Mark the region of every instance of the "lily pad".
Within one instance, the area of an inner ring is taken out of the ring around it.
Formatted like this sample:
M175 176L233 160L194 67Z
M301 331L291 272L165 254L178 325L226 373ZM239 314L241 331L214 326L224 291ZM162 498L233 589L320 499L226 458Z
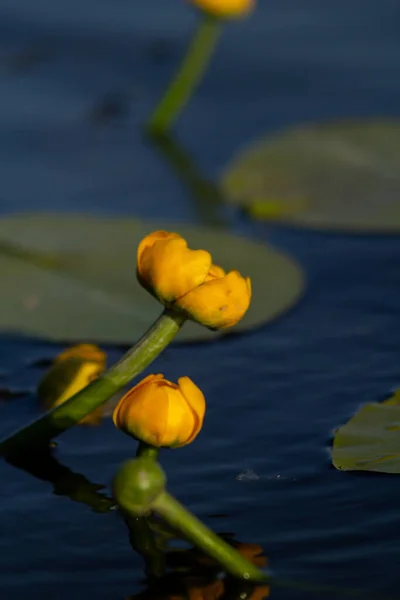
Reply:
M364 406L344 425L337 429L334 438L332 456L333 463L337 470L354 470L371 471L387 473L400 473L400 390L397 390L390 399L380 403L370 403Z
M177 231L189 241L191 248L204 248L210 251L215 262L229 269L233 268L251 277L253 285L253 297L250 309L244 319L235 327L236 331L245 330L266 323L291 307L301 296L303 289L303 273L292 260L270 246L214 229L192 227L175 223L143 221L125 218L106 218L66 214L21 214L0 219L0 266L2 289L0 296L0 329L38 336L60 341L110 342L130 344L143 334L161 312L161 306L136 281L136 251L139 241L152 230L161 229ZM192 341L215 338L223 333L214 333L194 323L187 323L178 335L178 341Z
M400 120L377 119L354 121L349 120L295 127L276 135L270 135L249 146L233 159L222 177L222 188L229 202L242 206L256 219L274 220L302 227L360 232L400 232Z

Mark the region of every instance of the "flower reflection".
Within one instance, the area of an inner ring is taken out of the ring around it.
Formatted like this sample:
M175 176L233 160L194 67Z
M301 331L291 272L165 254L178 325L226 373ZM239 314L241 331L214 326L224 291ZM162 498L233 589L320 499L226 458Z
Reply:
M194 548L188 549L171 549L166 554L166 566L169 570L161 577L150 581L147 589L137 594L125 598L125 600L249 600L261 600L269 596L269 585L256 586L247 582L238 581L228 576L221 578L221 569L215 561ZM243 543L234 540L226 539L233 547L255 565L259 567L265 567L268 562L260 546L255 544Z

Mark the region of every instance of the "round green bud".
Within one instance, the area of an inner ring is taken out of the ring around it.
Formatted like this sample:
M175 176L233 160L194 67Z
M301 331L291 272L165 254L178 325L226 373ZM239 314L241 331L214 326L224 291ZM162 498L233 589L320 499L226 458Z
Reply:
M157 497L164 491L166 483L166 477L162 469L158 463L151 459L143 457L144 458L132 459L127 461L120 466L113 480L113 495L120 508L124 511L136 517L147 515L152 510L152 506Z

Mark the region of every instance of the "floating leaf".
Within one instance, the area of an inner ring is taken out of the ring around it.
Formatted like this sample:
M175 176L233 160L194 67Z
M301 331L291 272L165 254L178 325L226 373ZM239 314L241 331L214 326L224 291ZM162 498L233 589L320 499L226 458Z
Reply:
M277 135L270 135L241 152L231 163L223 176L222 187L229 201L245 207L255 219L276 220L294 225L314 228L338 230L381 232L400 232L400 120L377 120L356 121L352 120L295 127Z
M371 403L364 406L344 425L337 430L334 436L332 458L334 466L340 470L355 470L372 471L388 473L400 473L400 390L397 390L390 399L380 403Z
M0 219L0 271L2 275L2 292L0 296L0 329L20 332L63 341L133 343L160 314L161 307L136 281L136 251L139 241L152 230L166 229L178 231L193 248L205 248L211 252L215 262L229 269L234 268L251 277L253 285L253 298L249 312L234 330L239 331L261 325L280 315L297 301L303 290L303 275L298 266L290 259L271 247L245 238L227 234L215 229L200 228L174 223L143 221L125 218L116 219L64 214L53 215L39 214L25 214ZM178 337L178 341L212 339L219 335L193 323L186 323Z

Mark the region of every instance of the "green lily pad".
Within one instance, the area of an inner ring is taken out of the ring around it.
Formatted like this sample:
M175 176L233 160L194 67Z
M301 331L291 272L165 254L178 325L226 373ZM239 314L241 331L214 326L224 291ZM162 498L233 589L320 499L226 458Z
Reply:
M2 289L0 296L0 329L38 336L61 341L133 343L161 313L161 305L141 288L136 279L136 252L139 241L152 230L163 229L177 231L187 239L190 247L208 249L211 253L215 262L228 269L234 268L251 277L253 285L253 297L250 309L244 319L235 327L236 331L249 329L268 322L290 308L299 298L303 290L303 273L292 260L270 246L213 229L192 227L175 223L143 221L126 218L104 218L81 215L61 214L21 214L0 219L0 266ZM215 338L223 333L214 333L194 323L186 323L177 337L178 341L192 341Z
M256 219L273 220L302 227L360 232L400 232L400 120L375 119L355 122L350 120L294 127L276 135L271 135L252 144L231 161L222 178L222 188L229 202L242 206Z
M397 390L390 399L380 403L370 403L364 406L344 425L335 431L332 454L332 461L337 470L357 470L390 473L400 473L400 390Z

